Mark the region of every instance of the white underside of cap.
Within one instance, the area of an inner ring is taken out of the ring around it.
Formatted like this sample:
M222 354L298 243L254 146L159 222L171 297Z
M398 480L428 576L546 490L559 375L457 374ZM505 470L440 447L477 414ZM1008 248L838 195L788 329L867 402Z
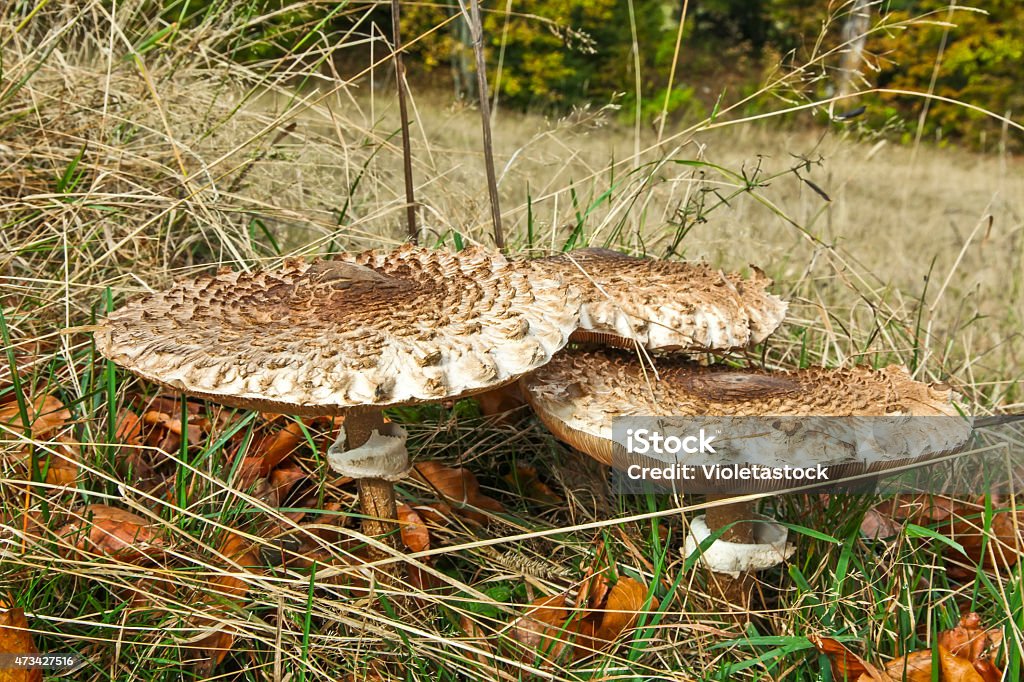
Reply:
M328 449L327 458L329 465L335 472L355 479L376 478L392 481L396 481L406 477L410 469L410 463L406 446L407 432L395 423L384 423L382 431L374 430L367 442L356 448L348 450L344 448L346 433L343 426L337 441Z
M701 563L714 572L727 574L736 579L742 573L754 572L767 569L780 564L791 556L795 550L795 546L787 542L788 529L763 517L753 525L756 543L751 544L730 542L718 538L701 555ZM706 523L705 516L701 515L693 519L690 524L690 534L686 537L684 545L684 554L689 557L712 534Z

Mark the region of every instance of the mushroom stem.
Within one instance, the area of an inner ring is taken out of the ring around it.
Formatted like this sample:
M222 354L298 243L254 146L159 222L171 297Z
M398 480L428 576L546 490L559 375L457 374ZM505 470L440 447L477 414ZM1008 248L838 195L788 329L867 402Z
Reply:
M378 478L363 478L358 480L359 497L361 510L365 517L362 522L363 532L368 536L380 538L393 546L398 546L393 532L396 527L397 511L393 482ZM369 408L352 408L347 411L344 425L347 438L347 446L350 450L364 445L370 438L374 431L380 432L383 428L383 416L381 410Z
M725 530L720 539L726 542L749 544L755 543L754 524L751 520L754 516L754 506L752 502L747 501L710 507L705 510L705 521L712 534L724 527L732 525ZM726 603L740 609L732 613L744 619L753 602L754 578L752 573L744 572L735 577L724 574L712 573L712 582ZM707 495L708 502L724 499L729 499L729 495Z
M728 542L751 544L755 542L754 535L754 510L752 501L746 501L729 504L712 506L706 509L706 522L709 529L712 533L726 526L732 525L723 532L721 539ZM707 495L707 502L731 498L726 495Z

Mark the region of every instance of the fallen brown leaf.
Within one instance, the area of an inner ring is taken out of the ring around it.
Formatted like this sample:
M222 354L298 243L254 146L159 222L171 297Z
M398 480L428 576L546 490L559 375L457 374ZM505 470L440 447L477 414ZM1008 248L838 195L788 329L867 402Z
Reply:
M567 600L564 594L535 599L526 613L515 620L510 627L510 637L522 646L521 659L525 661L532 660L538 651L544 653L549 660L555 660L563 653L568 643L566 638L573 633L563 629L572 612L567 606Z
M398 506L397 514L400 530L400 536L404 546L412 552L426 551L430 546L430 536L429 531L423 519L415 509L406 504ZM442 583L436 576L418 566L407 562L406 569L410 585L418 591L423 591L437 588ZM423 562L429 564L429 558L424 558Z
M49 454L46 464L46 482L53 485L66 486L74 486L78 478L81 455L79 446L70 436L60 436L54 446L55 454Z
M41 448L26 448L21 452L20 461L28 476L31 464L33 450L37 459L35 465L40 472L45 472L44 481L49 484L59 486L70 486L74 485L78 477L79 470L80 452L78 445L70 436L61 435L45 449Z
M255 479L266 477L282 462L293 454L304 442L303 423L293 421L288 423L283 429L264 435L250 451L242 462L238 475L237 485L241 488L247 488Z
M954 655L965 658L972 662L983 659L993 659L998 657L1003 635L1002 631L998 629L986 629L982 627L982 621L979 614L972 612L960 618L958 625L942 632L938 636L938 644L944 647Z
M397 509L398 520L400 528L401 539L406 548L413 552L421 552L430 548L430 537L429 532L423 520L417 512L407 504L402 504Z
M903 657L896 658L886 664L885 671L891 678L904 682L932 682L932 651L926 650L913 652Z
M908 523L922 524L926 525L946 520L960 507L960 503L952 498L938 495L922 495L900 496L881 501L866 513L861 526L861 533L872 539L879 539L894 536Z
M179 450L183 433L187 434L189 447L195 447L201 442L203 435L203 423L191 419L185 429L180 418L174 417L167 413L151 410L144 413L142 420L144 424L152 427L146 438L146 443L163 451L172 454Z
M119 443L135 446L140 446L143 444L142 439L142 421L135 413L130 410L122 408L117 414L115 437Z
M574 658L579 659L610 648L622 635L636 624L647 595L647 586L631 578L623 576L609 589L603 575L599 574L594 577L601 586L589 590L591 607L579 621L573 624L573 629L578 635L574 652ZM652 608L657 608L658 602L655 598L652 602Z
M253 492L253 496L271 508L280 507L295 485L306 478L307 474L297 465L290 465L275 469L265 478L258 482Z
M939 645L939 658L941 669L941 678L943 682L985 682L981 675L977 672L971 662L967 659L956 656L951 653L944 647Z
M1024 511L1000 511L993 516L989 534L982 531L982 514L985 507L985 495L973 500L963 500L937 495L918 495L909 497L899 497L881 502L866 513L860 530L865 536L876 539L895 535L907 523L934 525L938 531L947 535L962 546L969 560L987 569L995 568L994 564L1008 568L1015 565L1024 549L1024 539L1020 536L1024 527ZM948 568L950 575L959 579L972 577L974 570L956 564L964 558L957 549L947 548L943 551L951 562ZM1009 507L1007 501L994 495L991 505L996 508Z
M29 630L29 624L22 608L11 608L0 614L0 654L11 655L11 654L32 655L39 654ZM6 668L0 668L0 682L42 682L43 677L41 668L22 669Z
M634 626L644 605L648 591L645 585L629 577L621 577L608 593L595 634L595 639L602 643L611 643L618 639L623 633ZM652 608L657 608L658 604L656 598L652 603Z
M982 679L986 682L1002 682L1003 674L991 661L982 659L973 662L973 667Z
M71 413L57 397L51 395L39 396L34 399L25 401L26 412L29 422L28 434L37 439L44 437L63 427L71 417ZM0 408L0 424L26 435L26 431L17 401L11 401Z
M193 626L199 629L213 630L206 636L188 646L198 651L199 657L194 665L199 673L209 675L224 659L233 646L237 634L223 626L223 619L216 615L224 609L244 604L249 588L248 583L238 575L239 568L230 564L237 564L244 571L262 572L258 550L252 541L236 533L228 533L222 543L219 551L229 562L225 573L210 581L210 587L203 599L206 609L213 612L212 616L198 616L193 619Z
M506 424L511 423L516 415L514 411L525 406L526 402L517 381L500 387L479 393L475 397L479 405L481 414L494 417L494 422L498 424Z
M858 679L863 675L868 673L868 668L866 663L862 658L851 651L844 645L835 639L815 635L807 637L818 650L829 657L833 679L838 681Z
M464 613L460 619L460 625L465 635L473 640L473 644L483 651L483 653L471 652L466 652L466 655L479 663L486 665L493 665L493 648L490 641L494 634L488 632L484 627Z
M129 563L153 563L162 556L165 544L161 530L144 517L112 506L96 504L85 507L78 518L61 527L57 532L62 542L69 542L76 551L102 554Z
M452 468L432 459L416 464L415 469L420 478L436 489L440 494L455 504L455 508L464 516L483 525L487 520L486 515L461 505L470 505L477 508L497 512L504 512L504 507L498 501L482 493L478 481L472 472L464 468Z
M516 464L515 470L503 476L503 480L511 486L522 491L527 498L551 506L564 505L564 500L545 483L540 480L536 467L521 462Z
M607 600L610 584L606 575L602 572L595 572L592 567L588 567L586 576L579 589L578 600L580 604L584 604L591 608L599 608Z
M1024 549L1024 543L1020 535L1024 528L1024 510L1016 511L999 511L992 516L989 533L982 531L985 497L980 497L971 505L965 503L958 511L957 517L948 530L949 536L963 547L967 556L975 563L986 569L1014 567ZM950 565L950 573L957 577L973 577L973 571L962 569L958 566ZM997 509L1011 507L1009 501L994 495L990 503ZM949 548L946 553L952 559L963 557L959 553Z
M524 659L530 659L536 651L547 652L550 661L562 654L570 644L573 659L578 660L608 649L627 631L635 626L647 596L647 586L629 577L622 577L608 589L607 580L602 574L594 574L580 589L580 601L589 596L589 607L579 612L567 608L568 602L565 594L541 598L534 601L530 610L513 623L510 632L513 639L525 648ZM652 603L652 608L658 607L656 598Z

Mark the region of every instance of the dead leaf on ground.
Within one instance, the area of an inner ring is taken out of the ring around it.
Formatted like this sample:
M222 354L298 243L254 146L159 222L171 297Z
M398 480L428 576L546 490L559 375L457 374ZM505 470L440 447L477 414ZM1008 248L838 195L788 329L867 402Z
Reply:
M280 507L296 484L307 478L307 474L295 464L274 469L266 478L258 482L252 496L272 508Z
M913 652L906 656L896 658L885 665L885 672L894 679L903 682L932 682L932 651L926 650Z
M33 438L39 439L51 434L64 426L67 421L71 419L71 413L58 398L52 395L44 395L25 401L26 413L29 424L28 434ZM25 425L23 421L18 402L14 400L0 407L0 423L13 430L26 435Z
M56 454L47 453L48 457L44 465L46 469L45 481L50 484L61 486L74 486L78 478L81 453L79 446L70 436L60 436L53 447Z
M941 682L996 682L1003 677L992 659L997 656L1002 639L1001 631L983 628L979 614L971 613L962 617L957 626L939 633L937 643ZM856 679L860 682L887 682L894 679L903 682L930 682L933 678L933 654L931 650L915 651L892 660L880 671L837 641L826 637L810 636L811 640L819 651L829 656L834 680Z
M1010 568L1016 564L1024 547L1021 531L1024 527L1024 511L999 511L993 515L988 533L982 531L985 495L971 501L936 495L917 495L909 497L899 497L883 501L867 512L860 531L869 538L877 539L897 535L906 523L931 526L963 547L967 558L986 569L1001 567ZM963 559L963 554L952 548L946 548L942 551L949 561L948 570L951 576L960 579L972 577L975 570L956 564ZM991 503L995 509L1009 508L1009 502L998 496L993 496Z
M623 576L611 588L602 607L597 611L592 613L595 617L594 639L599 649L604 648L614 642L624 633L634 627L644 606L648 590L645 585L631 578ZM653 598L651 608L656 609L659 602Z
M500 387L479 393L474 396L479 404L481 415L494 417L493 422L500 425L512 423L518 415L516 411L525 406L526 402L517 381Z
M449 467L434 459L415 464L415 470L419 477L430 485L446 498L455 503L456 510L464 516L482 525L487 521L487 515L461 505L466 505L495 512L505 511L500 502L482 493L476 476L467 469Z
M237 635L221 621L225 619L218 615L221 611L244 605L249 587L248 582L239 575L240 571L263 573L259 553L254 542L236 533L228 533L221 544L219 553L228 560L224 574L219 575L210 581L209 590L204 591L202 608L215 614L210 616L202 615L192 618L193 627L202 630L212 630L209 634L187 646L198 652L199 657L194 663L197 672L209 675L224 659L234 644Z
M949 519L952 514L961 506L954 498L938 495L921 494L909 496L899 496L884 500L867 511L861 526L861 533L871 539L880 539L897 535L907 522L926 525Z
M430 537L429 532L423 520L417 512L407 504L398 505L397 512L398 520L402 542L408 550L415 553L425 551L430 548Z
M954 655L940 645L938 648L939 652L939 658L941 669L941 678L943 682L985 682L969 660Z
M490 641L494 634L489 632L484 627L464 613L460 619L460 623L463 633L472 640L472 644L483 651L479 652L466 651L466 655L481 664L486 665L494 665L493 652L493 648Z
M648 590L645 585L624 575L611 587L607 588L607 579L601 574L595 574L581 586L580 595L589 595L589 603L582 609L574 610L566 608L568 602L565 594L541 598L534 601L531 609L513 623L510 633L514 640L527 649L524 655L527 660L537 651L546 653L551 661L562 653L571 644L570 654L575 661L609 649L629 630L635 626L645 603ZM654 599L650 608L656 609L659 603ZM587 584L595 581L597 585L591 588Z
M12 654L29 655L39 654L29 630L30 626L22 608L11 608L0 614L0 654L8 655ZM24 669L0 668L0 682L42 682L43 676L41 668Z
M984 682L1000 682L1003 676L1001 671L989 660L978 660L973 663L974 670L976 670Z
M1016 565L1024 548L1024 542L1020 534L1024 529L1024 510L1008 511L998 511L992 517L989 532L983 531L984 521L985 497L981 496L972 504L965 503L958 513L955 520L947 531L940 526L940 532L948 532L951 538L962 546L968 558L985 569L1003 568L1008 569ZM950 574L958 578L972 578L975 572L952 563L948 566ZM1010 501L994 495L990 501L994 510L1011 508ZM944 553L954 562L963 556L949 547Z
M303 422L291 421L283 428L275 432L264 434L250 450L246 455L240 467L236 483L239 488L246 488L253 483L256 479L266 477L279 465L299 449L304 443Z
M430 536L429 531L423 519L415 509L406 504L402 504L397 508L397 513L402 543L411 552L421 552L430 548ZM409 582L412 587L419 591L434 589L440 586L440 580L434 575L411 563L406 563L406 569ZM424 564L429 564L429 557L422 559Z
M187 426L184 426L180 418L167 413L151 410L143 414L142 420L145 425L151 427L146 437L146 444L161 450L169 454L174 454L180 450L182 435L186 433L189 447L197 447L202 440L204 431L203 425L190 419Z
M831 667L833 680L853 680L868 672L867 664L861 657L851 651L843 644L832 638L813 635L808 637L820 653L828 655Z
M551 506L559 506L564 505L564 500L545 483L541 481L536 467L525 463L520 462L516 464L515 470L503 476L503 480L512 487L521 491L529 499Z
M117 413L115 436L118 442L127 445L139 447L143 446L142 435L142 431L143 423L139 416L129 409L123 408Z
M509 632L512 639L523 647L521 660L530 660L539 652L550 660L558 659L568 644L567 637L573 633L564 628L573 611L568 607L566 595L561 594L535 599L526 613L515 620L511 625Z
M163 554L166 543L161 529L142 516L116 507L96 504L85 507L77 518L60 528L57 532L61 542L70 544L77 551L103 555L130 563L144 564L158 561Z
M994 628L988 629L982 628L982 620L979 614L972 612L961 617L957 626L939 633L938 644L944 647L954 655L965 658L972 662L984 659L998 659L999 653L1003 638L1002 630Z
M146 445L143 435L144 424L141 417L131 410L123 408L118 411L116 419L115 440L119 443L115 456L118 472L127 479L137 484L152 479L154 475L154 465L149 459L149 454L144 449ZM141 486L149 491L151 486Z
M71 436L61 435L45 448L31 446L24 448L20 454L20 463L25 472L26 477L30 475L29 468L33 466L32 457L34 452L36 460L35 465L38 471L44 474L43 480L49 484L57 486L72 486L76 483L79 473L80 450L78 445Z

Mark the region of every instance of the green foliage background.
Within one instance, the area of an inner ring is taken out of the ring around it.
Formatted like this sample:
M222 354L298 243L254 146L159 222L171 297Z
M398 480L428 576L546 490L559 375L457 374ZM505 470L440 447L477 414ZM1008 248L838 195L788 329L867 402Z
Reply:
M908 28L879 36L873 47L884 58L876 82L879 87L927 92L934 74L934 94L1012 117L1024 111L1024 6L1019 0L988 0L977 4L977 11L965 8L950 11L948 2L940 0L923 0L905 5L891 14L890 21L909 23ZM945 140L951 138L977 147L990 148L1002 139L1002 122L978 111L936 101L931 106L923 132L934 139ZM884 94L879 99L881 111L915 118L923 105L923 99ZM913 17L927 14L926 20L914 21Z
M706 116L721 98L726 103L757 91L769 74L797 73L780 88L757 98L740 113L760 113L784 107L786 102L819 100L830 95L839 56L841 27L853 4L852 0L691 0L672 92L666 96L682 3L659 0L483 0L484 38L490 81L504 106L557 113L586 102L604 104L615 98L632 117L638 86L645 118L660 115L664 101L675 118L694 120ZM969 7L942 0L873 0L861 87L928 92L948 98L1010 117L1024 107L1024 3L1017 0L975 0ZM225 12L253 17L249 31L231 46L236 59L257 64L286 57L298 44L314 39L336 47L343 40L390 37L390 11L387 3L262 0L163 0L165 21L203 21ZM408 65L414 85L452 85L457 96L475 99L471 39L457 2L443 0L437 3L403 2L403 35L410 41ZM958 143L989 150L1003 143L1019 147L1018 139L1004 135L1002 122L977 110L933 101L921 128L917 129L925 98L905 95L872 94L841 106L867 105L861 130L911 139L919 134L940 144ZM362 39L356 47L333 52L354 63L368 64L368 42Z

